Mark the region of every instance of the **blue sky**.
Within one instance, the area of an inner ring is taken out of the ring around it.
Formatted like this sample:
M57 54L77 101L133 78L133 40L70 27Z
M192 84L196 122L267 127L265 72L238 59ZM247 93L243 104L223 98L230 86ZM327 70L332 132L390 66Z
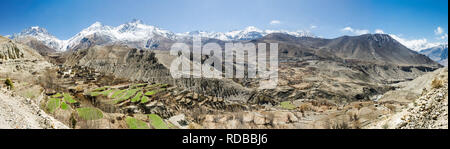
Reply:
M146 24L153 25L175 32L184 32L198 30L223 32L253 26L263 29L308 30L319 37L332 38L344 35L354 35L368 32L373 33L378 29L385 33L394 34L405 40L425 39L430 42L448 41L444 36L448 33L448 0L1 0L0 11L0 35L7 35L19 32L25 28L32 26L41 26L57 37L63 39L69 38L96 21L101 22L106 25L116 26L128 22L134 18L143 20ZM438 31L439 26L443 32Z

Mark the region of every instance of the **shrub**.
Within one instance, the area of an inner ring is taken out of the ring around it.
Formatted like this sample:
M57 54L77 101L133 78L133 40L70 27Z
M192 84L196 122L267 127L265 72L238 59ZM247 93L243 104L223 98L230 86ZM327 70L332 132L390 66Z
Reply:
M443 81L436 78L432 81L431 87L432 85L432 89L433 88L437 89L443 87Z
M13 88L14 90L14 85L10 78L7 78L5 81L5 83L8 89L12 90Z
M312 106L311 108L310 104L304 103L305 104L301 104L299 107L300 112L304 113L304 112L312 110Z

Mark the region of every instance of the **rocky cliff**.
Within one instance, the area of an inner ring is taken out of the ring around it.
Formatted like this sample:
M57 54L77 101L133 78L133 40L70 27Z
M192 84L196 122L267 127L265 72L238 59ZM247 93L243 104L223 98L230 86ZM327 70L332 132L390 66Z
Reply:
M238 95L245 100L249 97L250 90L244 88L240 85L230 80L200 79L189 78L173 79L167 64L170 64L171 60L159 60L156 53L155 52L122 46L115 45L113 46L95 46L89 49L79 50L68 55L65 65L71 66L78 65L90 67L95 69L98 71L112 74L118 77L125 78L136 81L146 81L158 83L163 83L175 85L183 88L212 96L227 97L234 97ZM171 56L166 53L163 54L159 53L158 57L162 59L170 59Z

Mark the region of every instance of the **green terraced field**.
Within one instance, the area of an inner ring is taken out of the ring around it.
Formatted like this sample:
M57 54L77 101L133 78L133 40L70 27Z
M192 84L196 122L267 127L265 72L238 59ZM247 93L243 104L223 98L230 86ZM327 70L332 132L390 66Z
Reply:
M67 104L65 103L67 102L61 102L61 107L60 105L61 109L66 110L70 109L69 108L69 105Z
M50 96L53 98L58 98L62 97L62 94L61 93L57 93L57 94Z
M290 101L284 101L286 102L281 102L280 105L281 107L288 110L292 110L296 108L295 104L294 106Z
M112 98L117 98L115 97L119 96L127 90L118 90L117 88L116 92L115 90L111 97Z
M135 98L134 96L131 100L131 102L139 102L141 99L143 93L142 92L138 92L135 96Z
M63 96L64 101L73 104L71 103L76 103L77 101L73 99L73 98L70 94L66 93L64 93Z
M126 100L130 98L134 95L140 90L138 89L129 89L131 90L126 90L126 91L123 96L122 96L115 100L115 103L119 103Z
M147 96L151 96L163 91L165 91L165 89L157 89L149 91L148 91L144 94Z
M96 108L93 108L88 107L84 108L78 108L76 109L79 117L80 117L85 120L95 120L103 118L103 114L102 111Z
M150 114L149 117L151 126L156 129L168 129L168 127L166 123L165 123L161 117L155 114Z
M90 95L95 97L96 96L101 96L99 95L108 96L115 90L103 90L105 91L97 92L91 92Z
M92 90L92 92L98 92L103 91L110 88L109 86L106 86L102 87Z
M145 104L145 103L149 102L149 98L146 96L142 96L141 101L141 103Z
M77 102L70 94L66 93L58 93L49 97L52 97L48 100L46 105L48 112L52 113L56 110L60 108L64 110L68 110L70 109L70 105L68 104L72 104Z
M154 96L162 92L166 91L166 86L167 88L168 84L151 84L149 85L145 83L140 83L142 84L134 84L129 86L128 89L118 89L110 86L98 88L89 93L89 95L96 97L97 96L105 96L111 99L113 99L113 103L116 104L129 100L134 103L140 102L141 103L146 103L150 101L149 97Z
M126 120L125 120L128 126L128 128L133 129L150 129L150 128L146 122L142 121L132 117L127 117Z
M48 100L46 105L47 107L48 112L52 113L57 109L60 107L61 101L61 100L56 98L52 98Z

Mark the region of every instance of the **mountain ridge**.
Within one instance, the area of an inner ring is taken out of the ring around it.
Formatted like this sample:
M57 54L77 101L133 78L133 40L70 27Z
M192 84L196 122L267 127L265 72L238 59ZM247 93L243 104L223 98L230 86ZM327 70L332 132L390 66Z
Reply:
M19 40L28 37L32 37L57 51L67 51L72 49L82 42L86 37L95 35L98 36L103 36L110 39L110 42L130 42L134 43L139 42L144 48L146 43L153 39L153 37L163 37L175 41L184 40L188 39L194 35L199 35L203 37L227 41L246 40L251 40L263 37L271 33L283 33L293 35L298 37L305 36L313 36L311 33L303 31L270 30L261 30L255 27L250 26L242 30L236 30L228 32L214 32L196 31L181 33L176 33L153 26L145 24L140 20L135 19L130 22L114 27L103 24L99 22L96 22L70 38L66 40L59 39L52 35L45 29L37 26L28 28L19 33L12 36L9 38Z
M354 59L382 63L388 62L394 64L414 66L419 65L423 65L438 66L438 64L427 57L406 47L388 35L386 34L366 34L358 36L344 36L332 39L315 38L307 37L296 37L283 34L271 34L253 42L264 42L268 43L275 42L279 43L280 52L281 56L294 57L302 57L306 55L317 55L326 58L333 58L329 56L336 56L344 60L350 60Z
M438 46L426 49L419 51L419 53L423 54L429 57L433 60L445 66L448 66L448 43L444 44L442 44Z

